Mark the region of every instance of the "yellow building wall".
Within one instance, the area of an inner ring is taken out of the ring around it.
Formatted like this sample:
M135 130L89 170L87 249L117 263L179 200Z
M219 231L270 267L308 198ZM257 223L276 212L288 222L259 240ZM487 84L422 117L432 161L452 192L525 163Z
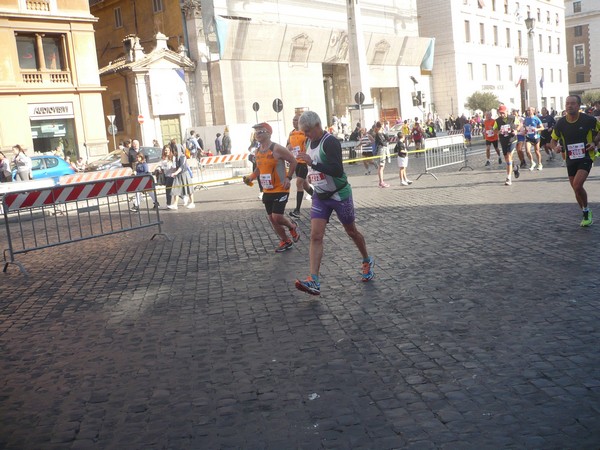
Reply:
M129 0L106 0L91 7L91 13L99 19L95 27L96 33L96 45L99 66L103 67L124 55L122 41L128 34L136 34L140 39L140 43L146 54L152 51L155 46L155 34L160 32L169 37L168 44L170 49L177 51L179 45L184 44L183 31L183 21L182 14L179 4L179 0L163 0L163 12L153 13L153 0L135 0L135 15L133 7L134 3ZM123 26L118 28L115 25L115 10L118 6L121 10L121 15Z

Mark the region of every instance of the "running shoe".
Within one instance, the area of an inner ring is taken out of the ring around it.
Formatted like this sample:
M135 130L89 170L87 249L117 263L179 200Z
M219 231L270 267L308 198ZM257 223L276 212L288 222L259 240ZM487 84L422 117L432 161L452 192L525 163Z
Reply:
M299 290L308 293L312 295L320 295L320 283L313 280L312 276L308 276L305 281L301 281L297 279L295 281L295 287Z
M286 241L280 241L279 245L275 250L276 253L279 253L284 252L292 248L293 246L293 242L290 240Z
M498 164L502 164L502 158L500 157L498 157Z
M524 161L523 160L520 164L520 168L526 168L526 162Z
M135 206L132 206L130 209L130 211L135 212L139 212L139 207Z
M537 167L538 172L539 171L543 170L543 166L540 162Z
M295 221L291 220L291 221L294 226L294 228L290 229L290 234L294 243L298 242L300 238L300 235L298 231L298 225Z
M379 183L379 187L382 188L386 188L390 186L390 185L384 182L383 183Z
M515 179L518 179L520 175L519 167L518 165L514 165L514 175Z
M373 270L374 264L374 259L370 256L368 261L362 263L362 280L363 282L367 282L374 278L374 274Z
M409 184L408 182L403 180L400 184L403 186L408 186Z
M294 210L288 213L288 215L292 217L297 219L300 218L300 212L298 210Z
M409 185L413 183L413 181L407 179L406 181Z
M506 180L504 184L507 186L510 186L512 184L511 179L507 178L506 179Z
M593 223L592 214L591 210L589 210L583 212L583 218L580 224L581 227L588 227L592 225Z
M529 170L531 171L535 170L536 166L536 163L534 162L532 162L530 167Z
M485 164L485 166L490 166L490 162L488 159Z

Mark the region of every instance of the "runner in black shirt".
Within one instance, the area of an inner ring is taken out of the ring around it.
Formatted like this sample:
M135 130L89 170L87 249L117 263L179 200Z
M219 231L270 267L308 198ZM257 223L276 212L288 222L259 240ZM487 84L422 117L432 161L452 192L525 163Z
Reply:
M576 95L566 97L566 116L559 119L552 133L551 147L557 152L566 152L566 163L569 180L577 201L583 212L583 218L579 226L587 227L593 224L592 214L588 207L587 193L583 186L590 172L596 153L596 146L599 142L600 123L595 118L580 111L581 101L580 97Z

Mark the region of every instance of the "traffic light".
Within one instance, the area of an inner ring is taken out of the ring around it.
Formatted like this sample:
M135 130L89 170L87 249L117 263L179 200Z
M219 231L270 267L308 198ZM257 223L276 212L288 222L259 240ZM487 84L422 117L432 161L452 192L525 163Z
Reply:
M411 95L412 95L412 100L413 106L420 106L422 103L422 95L421 91L413 91Z

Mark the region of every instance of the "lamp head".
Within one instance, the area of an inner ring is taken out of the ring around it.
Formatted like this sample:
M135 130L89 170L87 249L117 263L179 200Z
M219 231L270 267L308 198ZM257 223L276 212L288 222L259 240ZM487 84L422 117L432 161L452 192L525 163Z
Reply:
M529 33L533 32L533 31L535 24L535 20L531 17L529 11L526 19L525 20L525 24L527 29Z

